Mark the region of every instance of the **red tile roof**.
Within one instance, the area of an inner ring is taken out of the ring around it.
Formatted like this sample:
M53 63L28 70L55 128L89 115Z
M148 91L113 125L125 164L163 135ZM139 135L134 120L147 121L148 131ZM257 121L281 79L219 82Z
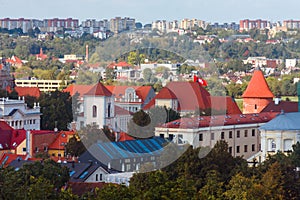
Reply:
M125 132L121 132L120 135L118 142L124 141L135 140L135 139L126 133Z
M270 90L268 85L262 72L260 69L256 69L255 71L254 69L254 73L249 83L247 88L242 96L244 98L273 98L274 96Z
M112 94L103 84L99 82L100 83L98 83L95 85L86 93L83 95L99 96L112 96Z
M109 68L120 67L124 67L128 68L129 67L133 67L131 65L126 62L122 61L118 63L116 63L114 62L108 65L107 67Z
M15 149L26 139L26 131L22 129L20 130L15 130L11 127L5 122L4 121L0 121L0 150L4 150Z
M33 155L37 147L39 151L43 152L45 147L47 147L47 148L53 143L56 138L58 133L54 132L55 131L45 130L32 130L31 133L32 137L31 146L31 150L33 153Z
M162 88L155 98L158 99L177 99L176 95L169 89L167 87L163 87L165 88Z
M90 90L93 86L94 85L82 85L72 84L70 85L62 91L67 92L69 92L72 97L77 91L79 93L80 97L81 97Z
M210 100L209 99L210 95L201 85L196 82L169 82L165 87L170 91L173 93L172 98L175 96L177 98L179 106L179 110L182 111L191 111L196 109L199 108L203 109L210 108L211 104ZM155 98L151 100L144 108L145 109L149 109L155 105L155 99L157 99L157 95L161 98L167 98L168 94L167 90L161 90L155 97Z
M159 127L166 128L176 128L185 129L190 128L190 129L202 127L216 126L237 125L242 124L265 123L276 117L278 113L272 112L263 112L265 113L251 114L242 114L228 115L206 116L201 116L190 118L182 118L162 125Z
M293 112L298 112L298 102L284 101L280 101L279 104L276 105L274 101L270 103L260 112L281 112L282 110L286 113Z
M60 132L56 134L56 137L53 142L49 145L48 149L51 150L49 149L56 150L64 150L65 146L69 140L69 138L71 138L74 134L75 136L75 132L73 131L60 131Z
M17 86L15 87L14 88L16 92L17 92L19 96L32 96L38 98L39 98L41 93L38 87L21 87Z
M215 111L221 112L222 114L242 114L242 113L237 104L231 97L227 96L210 96L212 108ZM225 112L226 110L226 113Z

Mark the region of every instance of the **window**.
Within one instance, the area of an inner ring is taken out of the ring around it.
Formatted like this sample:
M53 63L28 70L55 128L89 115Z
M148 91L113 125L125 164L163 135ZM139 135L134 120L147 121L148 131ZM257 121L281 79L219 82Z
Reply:
M231 155L232 153L232 147L228 147L230 148L228 150Z
M199 141L203 141L203 134L201 134L203 133L199 134Z
M25 147L22 149L24 153L25 151L26 153L26 147Z
M93 105L92 110L92 115L95 119L97 116L97 106L95 105Z
M244 133L244 137L247 137L248 135L248 130L245 130Z
M211 140L214 140L214 133L212 131L211 136Z
M254 107L255 111L257 108L257 104L255 104Z
M100 181L104 180L103 179L103 175L101 173L100 175Z
M232 131L229 131L229 138L232 138Z
M254 153L255 149L255 144L252 144L252 150Z
M239 153L240 153L240 146L236 146L236 152Z
M128 164L126 166L126 171L130 171L131 170L131 166L132 165Z
M235 137L240 138L240 130L237 131L237 136Z
M96 174L96 181L98 181L98 174Z
M247 152L248 150L248 145L244 145L244 152Z
M252 136L255 136L255 129L252 129Z
M111 103L108 103L108 118L112 117L111 116Z
M164 138L164 134L160 134L160 137L163 138Z
M268 151L274 152L276 149L276 144L274 139L272 138L270 138L267 140L268 148L267 147Z
M223 132L221 132L221 139L224 139L225 137L225 133Z
M35 147L35 152L38 152L39 151L38 147Z
M292 149L293 140L291 139L285 139L283 143L284 143L284 152L291 151Z

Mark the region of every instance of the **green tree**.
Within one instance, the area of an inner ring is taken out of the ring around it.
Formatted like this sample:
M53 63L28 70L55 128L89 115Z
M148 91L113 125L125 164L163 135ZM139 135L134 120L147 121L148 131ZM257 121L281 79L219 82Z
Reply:
M39 99L42 114L41 119L41 129L48 130L52 130L56 127L59 130L68 130L68 126L71 121L73 120L72 103L72 98L69 93L61 92L57 90L56 91L49 93L42 93L42 94Z
M83 143L78 139L76 138L78 137L74 136L72 138L71 137L65 147L66 149L66 153L67 155L76 156L76 157L79 156L86 151L86 149Z
M146 83L150 83L151 81L151 79L153 75L152 70L149 68L147 68L143 70L143 76L144 80Z

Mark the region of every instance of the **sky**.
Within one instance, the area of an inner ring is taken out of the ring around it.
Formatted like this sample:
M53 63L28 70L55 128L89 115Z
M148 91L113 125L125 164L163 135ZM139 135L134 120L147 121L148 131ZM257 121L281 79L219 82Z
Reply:
M300 20L300 0L104 0L24 0L0 0L0 18L21 18L19 17L27 18L42 19L58 17L59 18L65 18L72 17L81 21L87 19L110 19L117 16L122 17L128 17L135 18L136 22L151 23L156 20L165 20L169 21L176 20L180 20L186 18L194 18L213 23L217 22L222 23L226 22L229 23L234 22L238 23L242 19L265 19L273 22L291 19Z

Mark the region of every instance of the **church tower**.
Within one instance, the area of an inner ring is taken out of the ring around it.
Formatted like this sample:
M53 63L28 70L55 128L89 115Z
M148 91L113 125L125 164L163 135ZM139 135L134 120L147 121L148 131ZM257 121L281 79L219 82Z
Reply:
M259 69L255 69L252 77L243 95L242 94L243 100L243 112L244 114L251 113L260 113L269 103L273 101L274 96L269 87L261 70L258 68Z
M85 125L89 124L93 124L99 126L97 127L102 128L104 126L108 126L113 129L115 128L114 125L113 120L115 116L114 107L114 97L113 95L103 84L99 82L94 86L85 94L84 95L84 123Z

